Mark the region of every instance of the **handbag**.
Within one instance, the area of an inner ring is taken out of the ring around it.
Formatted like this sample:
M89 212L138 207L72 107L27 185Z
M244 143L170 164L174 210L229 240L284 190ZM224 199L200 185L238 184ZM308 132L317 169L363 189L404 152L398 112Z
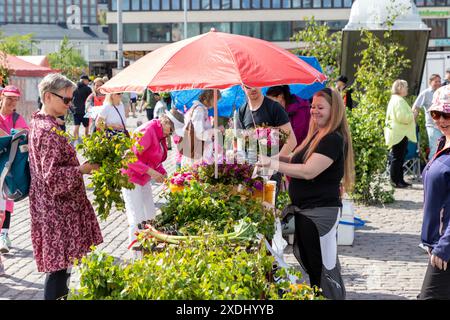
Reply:
M126 136L130 138L130 135L127 129L126 128L124 121L119 111L116 106L113 105L114 108L118 114L120 118L124 129L123 131L121 130L113 130L109 129L110 132L114 134L114 133L118 133L121 132L125 133Z

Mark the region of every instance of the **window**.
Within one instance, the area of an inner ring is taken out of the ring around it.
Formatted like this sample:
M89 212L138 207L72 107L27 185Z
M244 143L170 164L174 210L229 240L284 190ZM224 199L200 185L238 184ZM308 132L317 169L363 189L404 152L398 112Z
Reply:
M170 1L168 0L164 0L166 1L162 1L162 10L166 10L164 11L170 10Z
M172 0L171 2L171 6L172 10L180 10L181 8L180 0L176 0ZM185 1L183 0L181 0L181 1Z
M89 22L89 8L86 0L83 0L82 9L82 23L84 24L88 24Z
M267 9L269 9L271 6L271 0L262 0L262 8Z
M267 40L268 41L288 41L290 37L291 32L290 31L290 22L282 21L284 22L263 22L263 39Z
M321 0L313 0L313 7L316 8L320 8L322 7L321 2Z
M450 38L450 19L447 19L447 38Z
M251 0L242 0L242 9L251 9Z
M110 24L108 30L109 28L110 36L110 42L113 43L117 43L117 24Z
M261 0L253 0L252 3L252 8L255 9L260 9L261 7Z
M448 22L446 19L428 19L423 21L430 27L431 28L432 28L430 36L430 38L437 39L439 39L446 38L447 34L447 30L446 29Z
M131 5L131 10L134 11L139 11L140 9L140 0L132 0Z
M202 5L202 9L205 10L211 9L210 8L210 0L201 0Z
M200 0L191 0L191 9L194 10L200 10Z
M282 0L282 7L285 8L291 8L291 0Z
M306 25L306 21L296 21L292 22L292 31L294 34L304 29L305 29Z
M232 8L235 9L240 9L240 0L232 0Z
M337 8L341 8L342 6L342 0L333 0L334 2L334 7Z
M152 0L142 0L141 4L142 6L142 10L144 10L149 11L150 9L150 1Z
M126 43L134 43L141 42L140 31L140 24L123 24L123 42Z
M354 1L350 0L343 0L344 7L346 8L350 8L352 6L352 2Z
M125 11L130 11L130 0L122 0L122 10Z
M171 24L160 24L157 23L153 24L142 24L142 38L143 42L170 42L171 40Z
M299 0L292 0L292 8L301 8L301 2L303 1Z
M272 8L277 9L281 8L281 0L272 0Z
M222 9L231 9L231 0L222 0Z
M205 33L210 31L212 27L216 29L216 31L231 33L231 24L227 22L223 22L221 23L217 22L214 22L210 23L202 23L201 26L201 33Z
M332 6L332 0L323 0L323 8L331 8Z
M261 38L261 23L259 22L233 22L232 25L232 30L233 34L236 34L248 36L256 38Z
M117 0L111 0L111 11L117 11Z
M161 9L160 6L160 0L152 0L152 11L159 11Z
M22 6L20 3L20 5L16 3L16 7L15 11L16 19L17 22L23 22Z
M303 8L311 8L312 6L312 0L303 0Z

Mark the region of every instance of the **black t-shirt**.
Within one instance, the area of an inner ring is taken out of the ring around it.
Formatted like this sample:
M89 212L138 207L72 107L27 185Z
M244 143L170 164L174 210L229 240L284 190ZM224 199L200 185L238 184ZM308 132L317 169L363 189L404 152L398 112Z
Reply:
M83 83L79 82L81 83L78 83L77 88L73 93L73 103L74 109L76 114L85 114L85 104L87 99L92 92L91 88Z
M312 180L292 178L289 185L289 195L293 204L302 209L321 207L338 207L342 206L339 187L344 174L344 139L338 132L333 132L323 137L319 143L314 153L322 154L332 159L333 163L324 171ZM300 151L293 156L291 163L304 163L303 158L307 148Z
M265 96L263 102L259 109L255 111L251 111L247 102L239 111L239 121L237 121L237 127L240 129L245 129L254 128L253 117L257 126L266 125L272 127L279 127L286 124L290 121L287 113L284 109L279 103L272 100L266 97Z

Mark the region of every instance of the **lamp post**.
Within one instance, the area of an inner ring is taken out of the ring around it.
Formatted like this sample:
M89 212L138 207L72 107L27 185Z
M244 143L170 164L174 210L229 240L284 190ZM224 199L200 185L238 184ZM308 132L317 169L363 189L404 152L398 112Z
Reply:
M118 20L117 27L117 33L118 53L117 60L118 58L117 65L117 69L122 71L123 67L123 35L122 14L122 0L117 0L117 16Z
M184 0L184 39L187 39L187 0Z

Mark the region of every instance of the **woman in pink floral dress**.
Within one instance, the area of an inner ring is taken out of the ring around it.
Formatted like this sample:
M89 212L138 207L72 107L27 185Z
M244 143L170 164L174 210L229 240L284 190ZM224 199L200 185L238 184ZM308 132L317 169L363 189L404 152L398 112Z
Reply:
M87 197L82 174L88 174L93 170L97 169L98 165L87 163L80 165L75 151L66 138L58 134L56 118L67 113L72 100L75 84L60 74L52 74L45 77L39 85L39 92L43 106L41 110L33 115L30 127L29 148L29 155L31 178L30 194L31 236L38 271L47 273L44 290L44 296L47 301L65 297L68 293L68 285L70 274L68 270L72 265L74 259L78 259L88 253L92 245L97 245L103 242L99 225L92 206Z

